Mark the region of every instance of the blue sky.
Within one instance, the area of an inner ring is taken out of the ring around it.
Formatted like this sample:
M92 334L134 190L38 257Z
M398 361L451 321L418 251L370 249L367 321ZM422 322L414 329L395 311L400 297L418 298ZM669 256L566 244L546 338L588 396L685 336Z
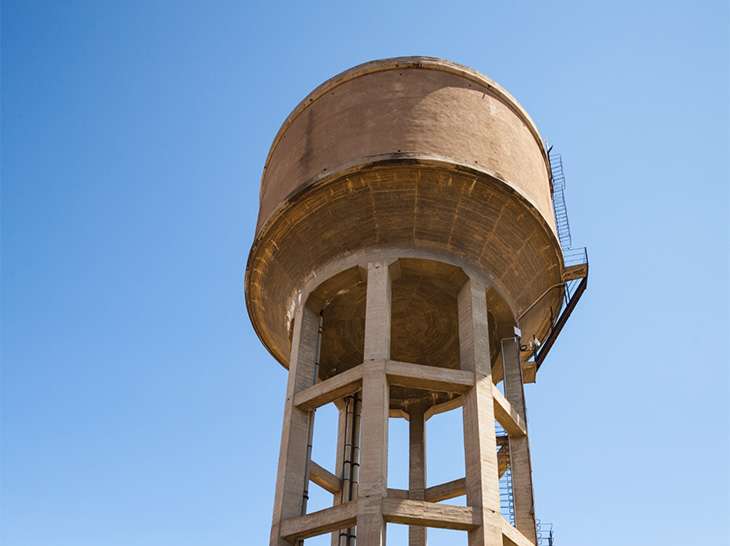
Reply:
M53 2L4 0L2 6L2 543L7 546L263 544L268 540L286 375L260 345L250 325L243 300L243 275L255 225L260 177L269 146L287 114L317 85L347 68L372 59L405 55L438 56L475 68L504 86L525 108L563 159L567 180L566 197L575 246L588 246L592 268L589 288L527 395L538 517L554 524L559 546L720 544L728 539L730 378L728 374L730 206L729 13L727 2L392 2ZM444 442L429 448L430 478L458 477L458 461L450 460ZM466 543L460 533L430 535L429 545ZM402 483L404 469L396 446L390 473L394 484ZM431 437L453 433L454 426L434 420ZM324 411L316 433L325 439L332 421ZM402 543L403 529L389 528L390 545ZM393 423L393 445L400 446L402 423Z

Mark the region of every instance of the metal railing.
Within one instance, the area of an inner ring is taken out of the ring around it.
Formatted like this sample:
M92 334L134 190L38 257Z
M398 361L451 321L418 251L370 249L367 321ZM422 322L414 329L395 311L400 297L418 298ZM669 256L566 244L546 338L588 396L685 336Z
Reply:
M553 546L553 523L543 523L539 520L537 520L537 546Z
M564 257L565 269L572 267L585 266L585 272L587 277L588 259L587 249L584 246L583 248L569 249L563 253ZM566 308L570 303L575 294L583 278L576 278L567 281L565 285L564 301Z
M561 246L564 250L571 248L572 242L564 193L565 185L565 178L563 168L561 154L550 154L551 147L548 151L548 157L552 175L551 179L552 201L557 231Z
M511 464L499 479L500 505L502 517L514 526L514 500L512 483ZM508 434L499 423L495 421L496 435L499 438L507 438Z
M566 267L581 265L588 263L587 251L585 247L563 249L563 255L564 263Z
M587 248L572 248L572 241L564 193L565 185L565 178L561 155L556 153L551 153L551 146L547 153L551 171L551 193L557 233L562 252L566 276L563 284L564 296L562 304L556 309L550 308L550 315L538 326L537 332L548 330L547 336L541 343L535 340L527 345L521 346L522 350L531 351L531 355L535 360L538 369L554 342L587 286L588 264Z

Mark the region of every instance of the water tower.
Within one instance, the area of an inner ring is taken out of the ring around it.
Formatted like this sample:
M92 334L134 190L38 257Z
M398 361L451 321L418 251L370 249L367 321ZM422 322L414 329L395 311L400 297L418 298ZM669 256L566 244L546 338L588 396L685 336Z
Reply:
M329 532L334 546L384 545L386 522L408 524L410 545L425 545L427 527L467 530L469 545L536 544L537 534L523 384L531 381L586 285L588 267L583 250L571 266L559 157L551 158L531 118L506 91L477 71L436 58L405 57L370 62L344 72L321 85L293 110L276 136L264 168L256 233L246 272L246 303L256 332L273 357L289 370L270 545L284 545ZM427 484L425 421L435 414L461 407L463 412L465 477L444 484ZM339 410L336 468L325 469L310 459L314 410L332 402ZM391 416L409 419L409 490L387 488L388 422ZM310 480L333 494L333 507L308 514L306 504ZM504 518L500 498L500 481L510 476L510 515ZM442 502L465 494L466 507Z

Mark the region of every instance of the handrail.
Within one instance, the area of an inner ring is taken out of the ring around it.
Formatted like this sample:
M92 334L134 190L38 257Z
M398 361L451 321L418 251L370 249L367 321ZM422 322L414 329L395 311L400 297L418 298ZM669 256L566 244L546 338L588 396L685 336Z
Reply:
M557 337L562 330L569 317L575 308L580 298L587 287L587 282L588 278L587 275L581 279L577 287L568 300L566 305L558 318L557 322L554 324L548 336L535 356L535 361L537 365L536 371L539 370L541 365L554 343Z

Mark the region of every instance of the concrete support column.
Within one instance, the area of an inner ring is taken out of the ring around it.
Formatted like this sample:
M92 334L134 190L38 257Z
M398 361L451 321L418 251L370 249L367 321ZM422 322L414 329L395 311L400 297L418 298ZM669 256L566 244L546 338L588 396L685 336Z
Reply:
M461 370L474 372L475 386L464 397L463 409L467 505L483 513L483 524L468 533L468 546L502 546L502 540L498 469L492 387L488 321L485 287L470 278L459 291L458 300L460 355Z
M425 407L418 405L409 409L409 499L423 501L425 500L426 478L426 446ZM427 546L427 527L410 525L409 530L409 546Z
M510 437L509 441L515 520L515 527L531 542L536 543L537 539L531 466L528 436L518 437ZM517 338L508 338L501 341L503 368L504 372L504 390L505 398L526 424L526 411L521 363L520 358L519 342Z
M283 424L270 544L278 546L292 546L280 537L280 525L282 521L302 515L304 489L309 476L306 476L307 462L307 448L310 422L309 413L296 408L293 403L295 394L311 386L316 382L315 367L319 321L319 315L304 305L297 310L295 317Z
M392 282L388 264L384 262L368 263L365 332L361 421L360 468L358 496L357 546L383 546L385 542L385 523L382 515L384 499L387 495L387 451L389 404L389 390L385 373L385 362L390 356Z
M386 360L390 358L391 323L392 278L388 261L368 263L367 280L364 357L364 362L381 359Z

